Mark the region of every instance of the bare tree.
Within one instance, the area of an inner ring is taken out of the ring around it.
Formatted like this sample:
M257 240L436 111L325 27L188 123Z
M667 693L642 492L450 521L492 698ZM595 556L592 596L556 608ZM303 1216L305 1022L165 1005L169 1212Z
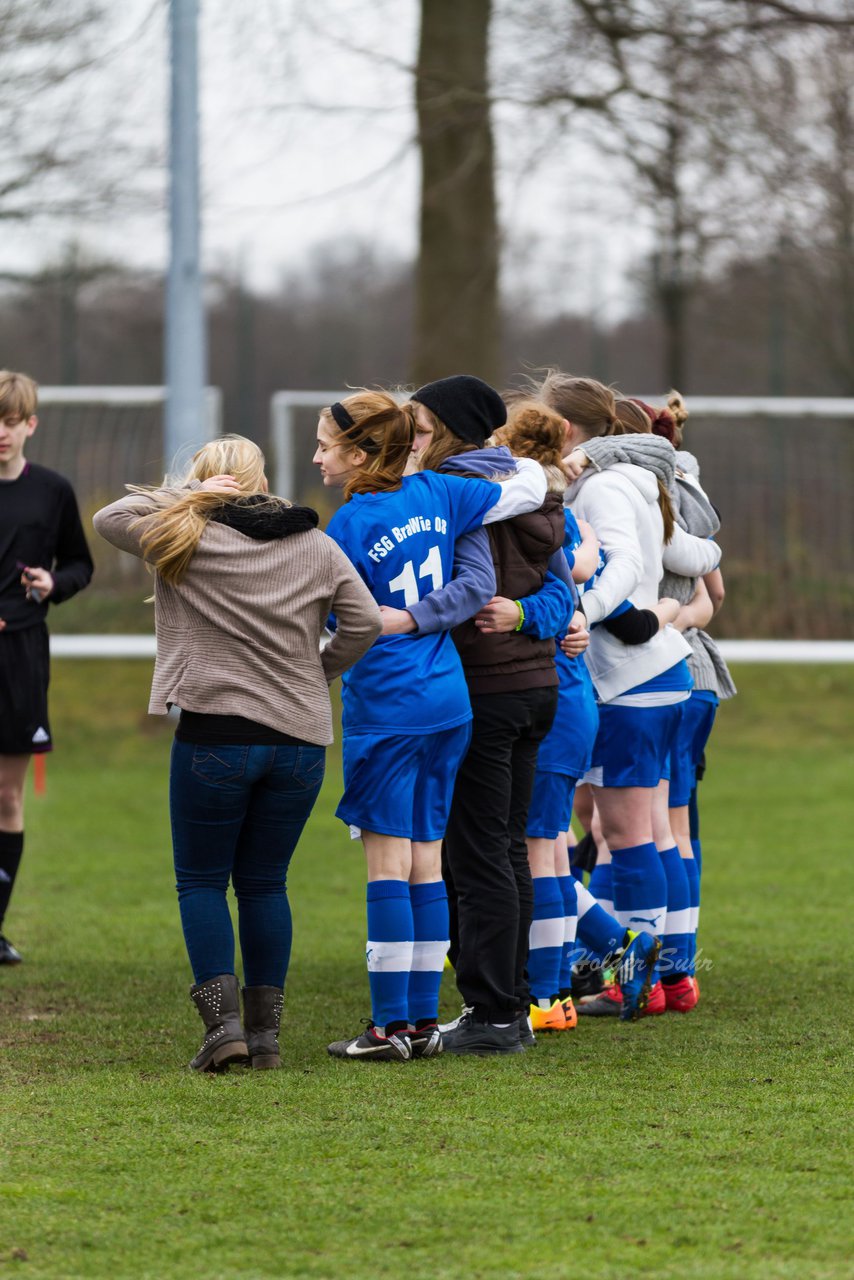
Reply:
M109 21L106 0L0 0L0 135L4 140L0 161L0 220L28 221L36 214L66 216L114 208L120 181L127 187L129 173L137 173L142 157L117 141L115 125L127 97L102 75L113 56L126 50L152 16L152 7L141 12L132 34L118 35L116 24Z
M844 0L590 0L571 0L564 36L553 43L549 60L544 61L539 92L528 89L529 105L551 111L572 109L568 126L576 129L584 119L602 153L627 171L639 215L651 230L655 247L648 281L660 315L664 335L663 380L684 387L688 373L688 313L691 297L710 264L720 266L751 242L760 253L769 251L782 234L779 214L791 204L776 180L785 166L787 139L781 129L772 137L754 126L767 78L757 73L776 52L778 63L802 57L806 35L817 32L839 41L854 29L854 13ZM772 108L786 115L786 95L775 98ZM837 105L837 134L843 125Z

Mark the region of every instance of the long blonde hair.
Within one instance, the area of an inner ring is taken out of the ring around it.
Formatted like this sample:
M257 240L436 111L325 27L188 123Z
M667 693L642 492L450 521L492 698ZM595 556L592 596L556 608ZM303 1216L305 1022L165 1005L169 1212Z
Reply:
M144 557L164 582L175 586L183 579L209 521L215 510L232 497L223 493L190 489L175 500L171 491L158 499L163 505L154 514L142 517L135 524L146 523L140 541ZM180 488L195 480L201 482L219 475L231 475L239 485L242 496L267 493L267 482L264 469L264 455L256 444L242 436L229 434L209 442L196 452L185 474L172 484ZM149 495L161 491L147 487L128 485L129 491ZM270 500L280 506L283 499Z

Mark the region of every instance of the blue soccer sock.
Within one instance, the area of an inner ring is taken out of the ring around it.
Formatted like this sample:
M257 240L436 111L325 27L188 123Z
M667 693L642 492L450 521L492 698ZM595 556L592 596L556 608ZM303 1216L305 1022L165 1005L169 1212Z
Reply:
M577 924L577 900L574 877L570 875L557 877L563 901L564 925L564 939L560 959L558 993L562 996L571 994L573 964L575 960Z
M390 1023L406 1026L408 1021L408 992L413 955L413 916L408 882L401 880L382 880L367 883L367 938L366 953L372 1004L372 1020L377 1027L384 1028Z
M690 889L688 876L678 847L674 846L659 853L667 883L667 912L661 956L659 963L665 984L678 982L689 974L692 915L690 905Z
M691 837L691 844L695 862L697 867L698 880L702 878L702 851L701 842L699 837Z
M658 936L663 935L667 906L667 883L663 867L655 843L648 843L621 849L612 849L612 871L616 917L625 928Z
M610 955L622 946L626 931L625 927L612 915L604 910L588 889L576 881L575 885L578 917L577 926L577 937L584 949L581 956L576 955L575 960L601 964Z
M591 874L588 886L590 892L606 912L613 914L614 903L613 894L612 868L610 863L603 864L597 863Z
M700 898L700 880L696 861L693 857L689 859L683 859L684 868L687 876L689 891L690 925L689 963L688 972L692 976L695 972L696 941Z
M439 994L445 957L449 947L449 916L447 890L442 879L432 882L409 885L414 931L413 959L408 988L408 1023L413 1027L438 1021Z
M533 914L529 934L529 950L527 968L530 989L533 999L544 1007L549 1005L558 992L560 983L560 966L565 932L564 915L564 902L557 876L532 877L534 895Z

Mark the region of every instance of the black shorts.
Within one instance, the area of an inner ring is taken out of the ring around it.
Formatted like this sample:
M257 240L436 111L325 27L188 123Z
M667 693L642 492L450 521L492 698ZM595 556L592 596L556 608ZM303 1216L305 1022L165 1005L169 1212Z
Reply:
M52 751L52 741L47 708L47 693L49 681L49 640L46 626L41 624L18 631L0 631L0 755L17 755Z

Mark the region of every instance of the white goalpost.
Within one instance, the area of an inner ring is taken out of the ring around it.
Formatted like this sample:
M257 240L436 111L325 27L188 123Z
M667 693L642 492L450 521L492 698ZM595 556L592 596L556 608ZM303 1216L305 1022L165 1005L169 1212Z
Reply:
M854 452L854 398L692 397L686 399L691 416L686 445L698 454L708 489L724 510L728 628L740 638L718 641L728 660L753 663L846 663L854 661L854 640L836 638L850 635L850 602L854 594L851 469ZM120 460L110 491L117 492L129 475L142 476L142 466L163 470L162 413L166 393L163 387L43 387L40 394L41 413L56 444L47 463L68 475L79 489L92 490L91 470L110 471L109 457ZM349 394L346 389L276 391L270 404L270 448L274 491L298 501L308 485L317 410ZM154 657L153 635L54 635L50 649L56 657ZM222 432L221 393L208 387L206 432L210 438ZM827 614L817 637L800 636L799 609L812 617ZM753 618L765 617L764 631L788 638L750 638ZM74 423L59 448L54 430L63 420ZM641 397L655 404L663 397L652 395Z
M807 419L821 421L848 419L854 426L854 399L840 398L811 399L800 397L723 397L691 396L686 399L691 414L697 418L726 419ZM309 446L304 437L301 441L297 423L297 411L301 409L320 409L351 393L340 389L331 391L297 390L277 391L271 398L270 430L274 462L275 491L283 496L296 492L296 460L299 448ZM663 403L664 397L659 394L639 397L650 404Z

